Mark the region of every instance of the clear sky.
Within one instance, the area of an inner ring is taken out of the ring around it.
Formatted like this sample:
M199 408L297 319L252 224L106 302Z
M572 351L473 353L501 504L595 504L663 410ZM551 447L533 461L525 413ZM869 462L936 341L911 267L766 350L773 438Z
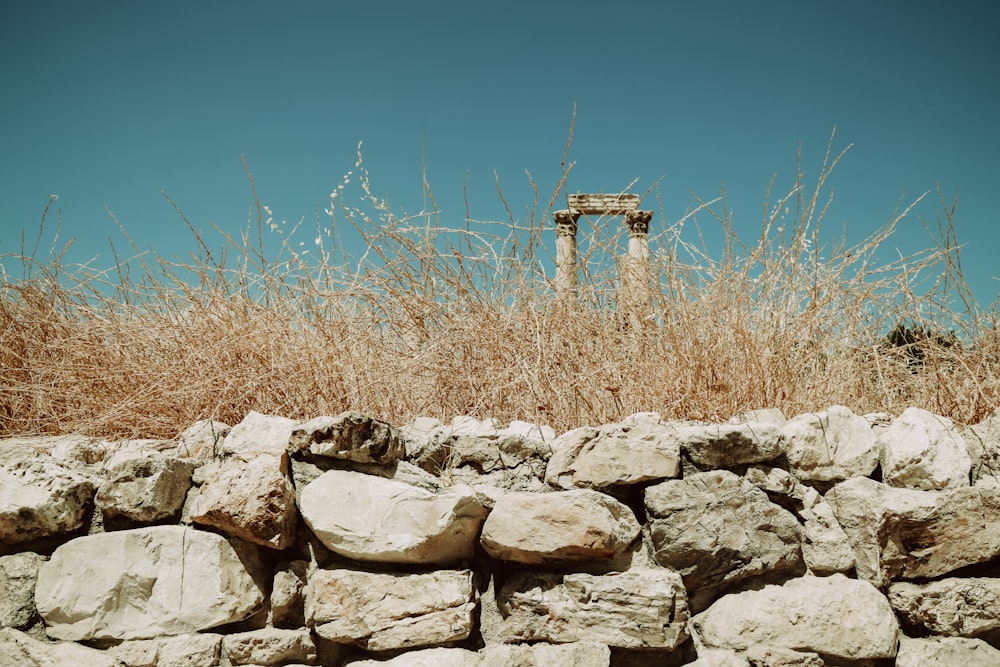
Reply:
M478 219L505 219L494 187L494 170L516 215L522 216L531 196L523 172L529 169L546 195L556 183L573 105L577 107L570 191L618 191L638 177L638 194L662 176L662 223L671 224L699 197L713 198L724 183L738 232L753 240L760 228L765 188L774 173L781 193L793 183L797 147L802 145L807 179L815 177L834 126L837 148L855 144L831 181L836 199L825 224L856 241L888 220L902 197L911 199L939 184L949 197L959 188L956 229L965 247L962 267L983 307L998 294L1000 154L1000 4L987 2L765 1L500 1L220 2L60 2L9 0L0 14L0 254L18 251L22 229L33 235L50 194L58 194L64 237L78 238L71 259L111 264L108 240L125 245L106 209L110 209L140 246L182 258L195 243L160 192L165 190L197 227L208 230L210 221L235 234L245 226L252 195L239 156L246 155L262 201L281 219L312 222L345 172L354 168L356 146L361 140L373 184L399 211L419 212L423 163L444 222L459 225L464 220L463 186L467 177L472 215ZM905 252L927 244L916 216L902 227L896 242ZM933 224L937 206L934 197L916 211Z

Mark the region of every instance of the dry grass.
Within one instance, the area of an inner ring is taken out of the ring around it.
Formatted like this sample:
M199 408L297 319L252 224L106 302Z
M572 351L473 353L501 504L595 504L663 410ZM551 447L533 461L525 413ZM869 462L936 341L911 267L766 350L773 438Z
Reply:
M971 300L962 280L951 219L953 206L944 200L927 251L884 262L888 240L910 209L904 207L884 228L855 246L826 242L819 229L828 203L825 181L841 156L829 152L821 176L809 187L800 179L777 201L768 193L760 237L748 243L734 235L723 196L691 211L680 221L650 231L655 286L651 314L637 327L615 310L618 219L581 226L581 291L577 306L558 301L548 275L553 275L551 209L564 207L565 179L547 201L536 196L522 221L480 222L467 219L459 229L441 225L428 187L428 212L401 218L373 193L361 158L318 228L318 245L299 246L305 230L287 228L258 203L244 234L213 249L189 223L195 250L187 263L141 253L105 272L64 262L65 248L38 259L36 250L2 258L21 265L17 279L4 276L0 301L0 435L81 432L111 437L171 437L193 422L208 417L236 424L250 409L302 419L356 408L399 424L419 415L448 419L457 414L540 421L560 430L618 419L636 411L655 410L667 417L722 419L751 408L776 407L791 415L840 403L861 412L923 407L963 423L976 423L1000 404L1000 348L994 311L984 312ZM905 347L885 346L884 335L898 322L959 334L960 346L923 340L919 364ZM705 223L722 228L725 247L713 259L698 231ZM357 184L362 189L355 207L343 201ZM366 249L355 257L342 252L345 245Z

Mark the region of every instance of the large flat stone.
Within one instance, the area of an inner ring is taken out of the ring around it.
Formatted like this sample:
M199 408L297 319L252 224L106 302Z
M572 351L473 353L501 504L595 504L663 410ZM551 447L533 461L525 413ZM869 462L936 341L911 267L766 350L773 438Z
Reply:
M0 467L0 543L16 544L30 540L68 533L81 527L93 497L96 486L91 479L72 470L47 460L21 460Z

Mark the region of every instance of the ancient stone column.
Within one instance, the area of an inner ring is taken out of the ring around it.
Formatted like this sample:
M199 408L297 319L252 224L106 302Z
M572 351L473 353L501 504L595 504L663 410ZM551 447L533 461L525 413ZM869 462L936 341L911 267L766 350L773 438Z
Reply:
M621 290L621 305L624 312L634 324L642 322L649 312L651 305L651 295L648 236L648 228L653 215L653 211L634 210L626 212L624 216L629 235L627 253L622 259Z
M577 243L576 239L577 223L581 213L576 210L570 209L554 211L553 215L556 225L556 270L555 283L557 294L561 297L571 302L576 300L577 292Z

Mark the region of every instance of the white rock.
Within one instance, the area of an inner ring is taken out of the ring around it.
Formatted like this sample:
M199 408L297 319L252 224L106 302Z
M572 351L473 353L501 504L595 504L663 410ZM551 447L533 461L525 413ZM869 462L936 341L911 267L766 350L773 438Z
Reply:
M480 667L480 658L476 652L460 648L439 648L414 649L393 658L385 660L368 659L354 660L347 663L343 667Z
M883 432L877 438L883 451L882 460L883 481L890 486L926 490L937 490L966 487L970 485L971 460L964 440L951 421L922 409L910 407Z
M854 660L889 658L895 656L899 632L898 623L886 598L869 583L834 574L828 577L804 577L791 580L781 586L767 586L762 589L723 596L703 612L693 617L692 624L705 646L743 651L757 644Z
M291 629L264 628L257 630L226 635L222 639L223 653L232 665L284 665L291 662L302 663L312 663L316 658L316 646L307 628Z
M119 667L119 663L110 654L69 642L53 643L42 642L21 631L9 628L0 630L0 667Z
M334 416L321 416L296 426L292 431L289 443L292 450L297 451L308 449L312 454L360 463L374 463L384 465L401 459L405 454L405 441L401 433L388 423L357 411L348 411Z
M222 444L231 429L228 424L212 420L199 420L186 429L178 436L175 455L180 458L189 458L199 461L207 461L222 455Z
M543 564L596 561L606 561L623 552L639 536L640 526L630 508L607 495L591 490L579 489L549 493L509 493L498 499L483 527L481 543L487 553L496 559L529 564Z
M880 451L876 438L868 421L842 406L833 406L824 411L799 415L788 421L781 429L788 439L786 453L791 473L800 479L814 481L837 481L870 475L879 463Z
M37 581L38 569L45 560L44 556L29 552L24 552L0 557L0 628L6 627L23 628L30 624L35 615L34 590Z
M144 640L125 640L107 651L128 667L213 667L219 664L222 635L207 633L195 633Z
M631 485L677 477L680 471L680 446L669 427L640 421L608 425L600 428L584 427L564 433L552 443L552 454L545 473L545 482L559 489L584 488L602 489L607 487Z
M899 650L895 662L896 667L995 667L1000 664L1000 651L982 640L978 639L947 637L933 637L922 639L904 637L900 638Z
M504 640L509 643L535 641L562 643L585 641L597 642L615 647L642 649L674 649L686 640L689 615L686 593L680 576L675 572L660 568L638 568L625 572L600 576L580 573L561 575L552 573L516 574L502 587L498 600L501 610L507 612L500 631Z
M948 578L924 583L894 582L888 588L888 599L900 618L912 626L922 628L932 635L972 637L1000 627L1000 579L980 577L976 578Z
M304 591L307 581L309 562L303 560L279 562L275 570L271 594L271 609L272 623L275 627L292 629L304 626Z
M770 423L743 423L741 424L711 424L682 426L677 428L676 435L681 448L696 465L702 468L725 468L774 460L784 453L786 446L786 440L780 426Z
M0 542L10 544L71 532L81 527L93 497L96 486L90 478L48 460L24 461L0 466Z
M149 523L173 517L180 513L191 485L191 478L196 464L192 462L155 453L122 461L106 471L108 479L100 486L95 497L95 502L102 512L105 522L110 522L122 518L138 522Z
M246 619L258 610L264 602L263 592L244 561L259 575L259 565L252 562L255 555L250 552L239 553L220 535L177 526L158 526L77 538L57 548L49 561L41 565L35 592L36 604L51 637L76 641L94 639L141 639L200 631Z
M855 555L857 575L881 588L893 579L913 579L938 577L964 566L987 562L1000 554L1000 487L966 487L945 491L921 491L889 487L867 478L855 478L836 485L825 497L848 538Z
M248 457L258 453L265 453L274 456L280 456L288 451L290 439L293 431L300 423L295 420L279 416L267 415L252 410L240 423L232 427L223 441L222 450L223 454L242 454Z
M479 667L606 667L610 665L611 653L608 645L587 641L565 644L498 644L488 645L479 652Z
M353 644L372 651L380 651L433 645L467 638L474 627L475 594L471 570L455 571L441 570L426 574L399 575L370 573L340 569L316 571L310 578L306 591L306 620L319 636L340 644Z
M473 554L476 539L486 511L476 498L472 489L466 486L453 487L443 493L435 494L404 483L342 470L329 470L306 486L301 492L300 511L305 521L324 545L335 552L358 560L399 563L449 563L470 558Z
M231 457L222 463L200 488L190 514L191 521L197 524L212 526L226 533L269 548L284 549L294 543L297 519L294 487L290 478L288 454L277 456L258 454L246 461L239 457Z

